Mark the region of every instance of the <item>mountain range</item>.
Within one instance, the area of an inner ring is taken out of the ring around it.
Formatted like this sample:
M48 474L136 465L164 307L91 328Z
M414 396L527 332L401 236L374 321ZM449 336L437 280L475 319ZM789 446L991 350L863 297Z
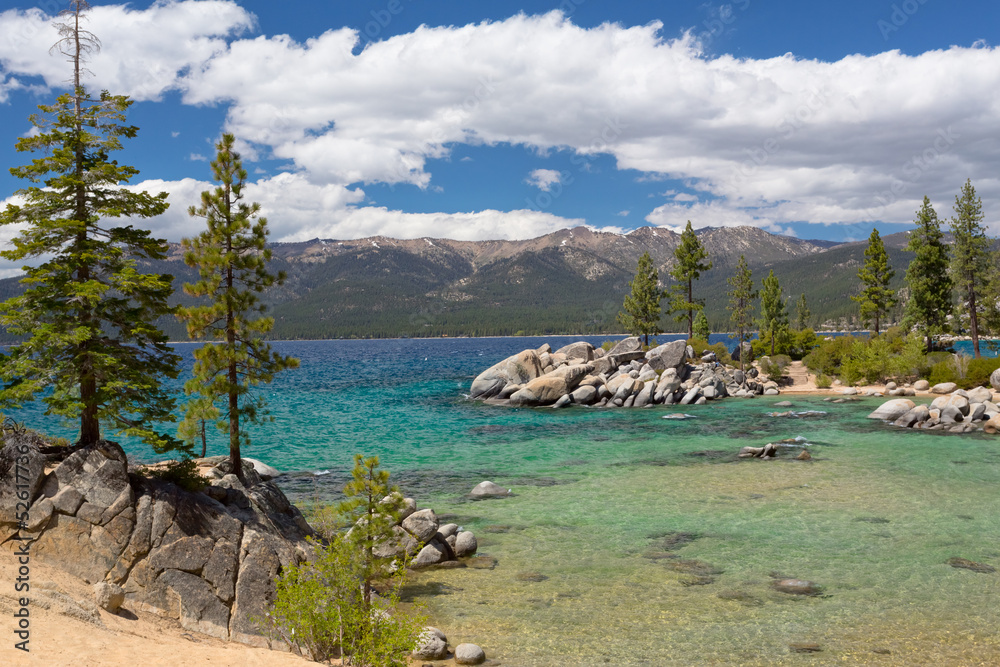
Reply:
M400 240L380 236L353 240L316 239L304 242L272 244L272 269L286 272L286 282L263 295L276 321L272 336L277 339L536 334L601 334L621 331L616 319L641 254L649 251L666 288L680 235L663 228L642 227L623 235L577 227L528 240L475 242L427 238ZM792 318L799 295L805 293L814 324L840 328L856 323L857 304L849 298L860 290L857 276L867 242L842 243L802 240L748 227L703 228L696 231L714 266L695 283L695 298L703 300L712 331L728 330L727 282L741 254L746 257L757 285L773 269L784 290ZM167 260L145 263L144 270L173 274L176 288L175 302L190 302L180 289L183 283L195 281L197 272L184 264L180 244L172 244ZM906 232L883 237L899 288L911 254L905 252ZM167 318L160 323L173 339L186 339L182 325ZM0 281L0 299L20 291L16 277ZM681 325L664 315L663 326L666 331L680 331Z

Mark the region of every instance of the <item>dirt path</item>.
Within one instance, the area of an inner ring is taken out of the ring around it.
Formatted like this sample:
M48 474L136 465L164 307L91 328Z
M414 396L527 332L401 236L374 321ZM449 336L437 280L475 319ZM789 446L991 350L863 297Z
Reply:
M817 390L814 376L810 374L802 361L793 361L787 368L785 373L787 377L791 378L792 384L783 388L783 390L796 391L813 391Z

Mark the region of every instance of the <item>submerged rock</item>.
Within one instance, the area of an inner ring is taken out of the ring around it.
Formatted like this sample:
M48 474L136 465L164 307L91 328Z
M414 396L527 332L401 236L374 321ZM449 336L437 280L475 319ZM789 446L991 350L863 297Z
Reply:
M505 488L490 481L483 481L471 490L470 496L483 498L498 497L505 497L511 495L510 490Z
M772 584L772 588L779 592L791 595L814 596L822 594L823 588L819 584L806 580L789 578L776 580Z

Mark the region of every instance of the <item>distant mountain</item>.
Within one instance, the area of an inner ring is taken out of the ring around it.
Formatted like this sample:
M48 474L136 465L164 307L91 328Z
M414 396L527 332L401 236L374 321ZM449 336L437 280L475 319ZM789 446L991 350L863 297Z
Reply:
M492 335L617 332L616 318L641 253L649 251L666 285L680 236L666 229L643 227L626 234L598 232L580 226L528 240L471 242L426 238L403 240L378 236L354 240L315 239L307 242L273 244L273 269L287 272L286 284L264 295L276 320L274 338L386 337L452 335ZM849 297L858 290L857 269L862 261L865 243L832 244L776 235L751 227L728 227L697 230L714 266L695 285L696 298L704 299L709 320L716 331L728 328L726 281L741 255L745 256L758 283L773 268L790 300L790 309L803 291L817 321L847 317L858 309ZM196 280L195 272L184 264L179 245L173 245L168 260L146 264L146 270L173 274L177 287L176 302L189 302L179 285ZM900 283L907 261L905 233L884 237ZM166 319L160 323L173 338L184 339L183 327ZM0 280L0 298L18 291L17 279ZM665 328L679 331L679 325L665 318Z

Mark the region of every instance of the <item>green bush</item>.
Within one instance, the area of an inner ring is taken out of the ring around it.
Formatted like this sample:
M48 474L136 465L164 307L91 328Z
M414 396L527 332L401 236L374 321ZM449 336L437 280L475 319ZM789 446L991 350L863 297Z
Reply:
M770 357L762 357L760 363L760 370L772 380L777 380L783 376L786 369L791 362L789 355L777 354Z
M732 365L733 361L725 344L721 342L710 344L705 339L693 338L686 342L694 351L695 358L699 358L710 352L714 352L719 362L726 365Z
M841 378L848 384L853 384L862 380L870 384L882 383L890 379L907 380L915 379L919 375L924 363L923 344L919 336L913 335L906 338L891 338L887 335L864 339L853 339L848 353L842 360L840 371Z
M369 667L404 667L427 621L423 613L405 612L399 608L400 591L404 585L407 569L401 565L389 580L381 596L367 605L359 582L363 574L363 566L355 545L343 536L326 545L315 544L316 556L315 560L286 568L276 582L275 601L262 623L273 639L281 638L300 654L320 663L339 656L349 656L351 665Z
M969 389L980 386L989 386L989 378L993 371L1000 367L1000 358L985 358L971 359L967 357L963 358L959 355L947 355L947 359L934 364L930 371L928 378L932 385L947 382L953 382L963 389Z
M828 375L821 374L816 377L816 387L824 389L832 387L832 380Z
M959 383L962 379L958 374L954 363L950 359L935 363L930 370L928 376L928 380L931 385L950 382Z
M803 362L809 370L817 374L835 375L840 373L840 368L844 358L850 354L852 346L856 338L849 336L839 336L820 340L817 347L804 357Z

